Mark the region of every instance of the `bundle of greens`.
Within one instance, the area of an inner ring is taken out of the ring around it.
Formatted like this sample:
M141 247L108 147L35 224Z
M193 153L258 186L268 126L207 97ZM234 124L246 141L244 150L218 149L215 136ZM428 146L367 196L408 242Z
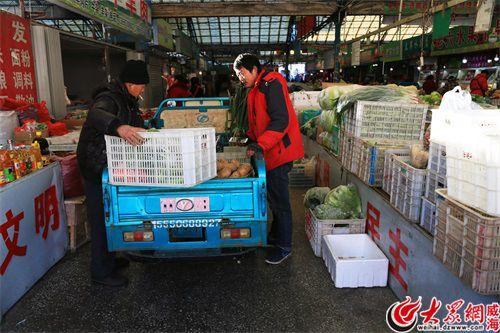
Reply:
M229 134L229 137L244 137L248 129L247 106L247 97L250 89L245 87L241 85L238 85L234 97L231 98L231 107L230 109L231 121L229 125L229 119L226 123L226 128Z

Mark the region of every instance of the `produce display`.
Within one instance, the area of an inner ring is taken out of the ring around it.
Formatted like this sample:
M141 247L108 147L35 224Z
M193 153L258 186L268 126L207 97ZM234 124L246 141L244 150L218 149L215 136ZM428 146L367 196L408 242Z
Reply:
M247 106L247 96L250 90L242 86L238 86L236 90L235 95L231 100L231 106L230 110L231 120L230 125L226 122L226 127L229 133L229 137L244 137L246 132L248 129Z
M361 200L354 185L351 184L347 185L341 185L331 190L327 187L315 187L308 190L305 195L304 200L304 204L306 208L311 208L318 219L352 219L359 218L362 212L361 205Z
M338 101L341 96L347 93L349 93L357 89L364 88L360 85L351 84L353 85L344 85L332 86L322 90L318 97L318 101L320 105L323 110L335 110Z
M249 176L253 173L253 169L250 163L241 163L234 159L232 161L228 161L224 159L218 159L217 162L217 178L244 178Z
M423 103L428 104L434 106L439 106L441 102L442 96L439 92L432 92L431 94L425 95L420 96L420 99Z

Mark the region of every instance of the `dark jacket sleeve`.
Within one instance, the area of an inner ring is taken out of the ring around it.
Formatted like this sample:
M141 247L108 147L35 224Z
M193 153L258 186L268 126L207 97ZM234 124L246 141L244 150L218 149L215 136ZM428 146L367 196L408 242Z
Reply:
M270 118L270 122L266 130L257 140L258 144L266 151L274 147L284 136L288 127L289 121L289 114L286 102L286 99L282 85L276 78L273 81L264 81L260 88L266 97L267 111Z
M102 96L97 98L89 112L87 118L86 122L98 132L102 134L111 135L117 136L117 129L120 124L118 116L118 107L114 101L110 97Z

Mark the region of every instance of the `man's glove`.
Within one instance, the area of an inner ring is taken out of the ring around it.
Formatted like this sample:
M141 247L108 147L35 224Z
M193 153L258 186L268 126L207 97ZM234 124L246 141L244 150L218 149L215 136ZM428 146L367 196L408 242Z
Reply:
M254 142L252 143L251 143L247 146L247 150L246 151L247 157L250 157L255 155L258 156L262 156L263 152L263 151L262 147L258 144Z

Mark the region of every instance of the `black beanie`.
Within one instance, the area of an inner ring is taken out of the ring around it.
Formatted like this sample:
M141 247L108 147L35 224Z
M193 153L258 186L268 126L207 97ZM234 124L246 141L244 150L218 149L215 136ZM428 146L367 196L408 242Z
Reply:
M120 80L125 83L142 84L149 84L149 77L146 64L143 60L130 60L126 62L126 63L119 76Z

